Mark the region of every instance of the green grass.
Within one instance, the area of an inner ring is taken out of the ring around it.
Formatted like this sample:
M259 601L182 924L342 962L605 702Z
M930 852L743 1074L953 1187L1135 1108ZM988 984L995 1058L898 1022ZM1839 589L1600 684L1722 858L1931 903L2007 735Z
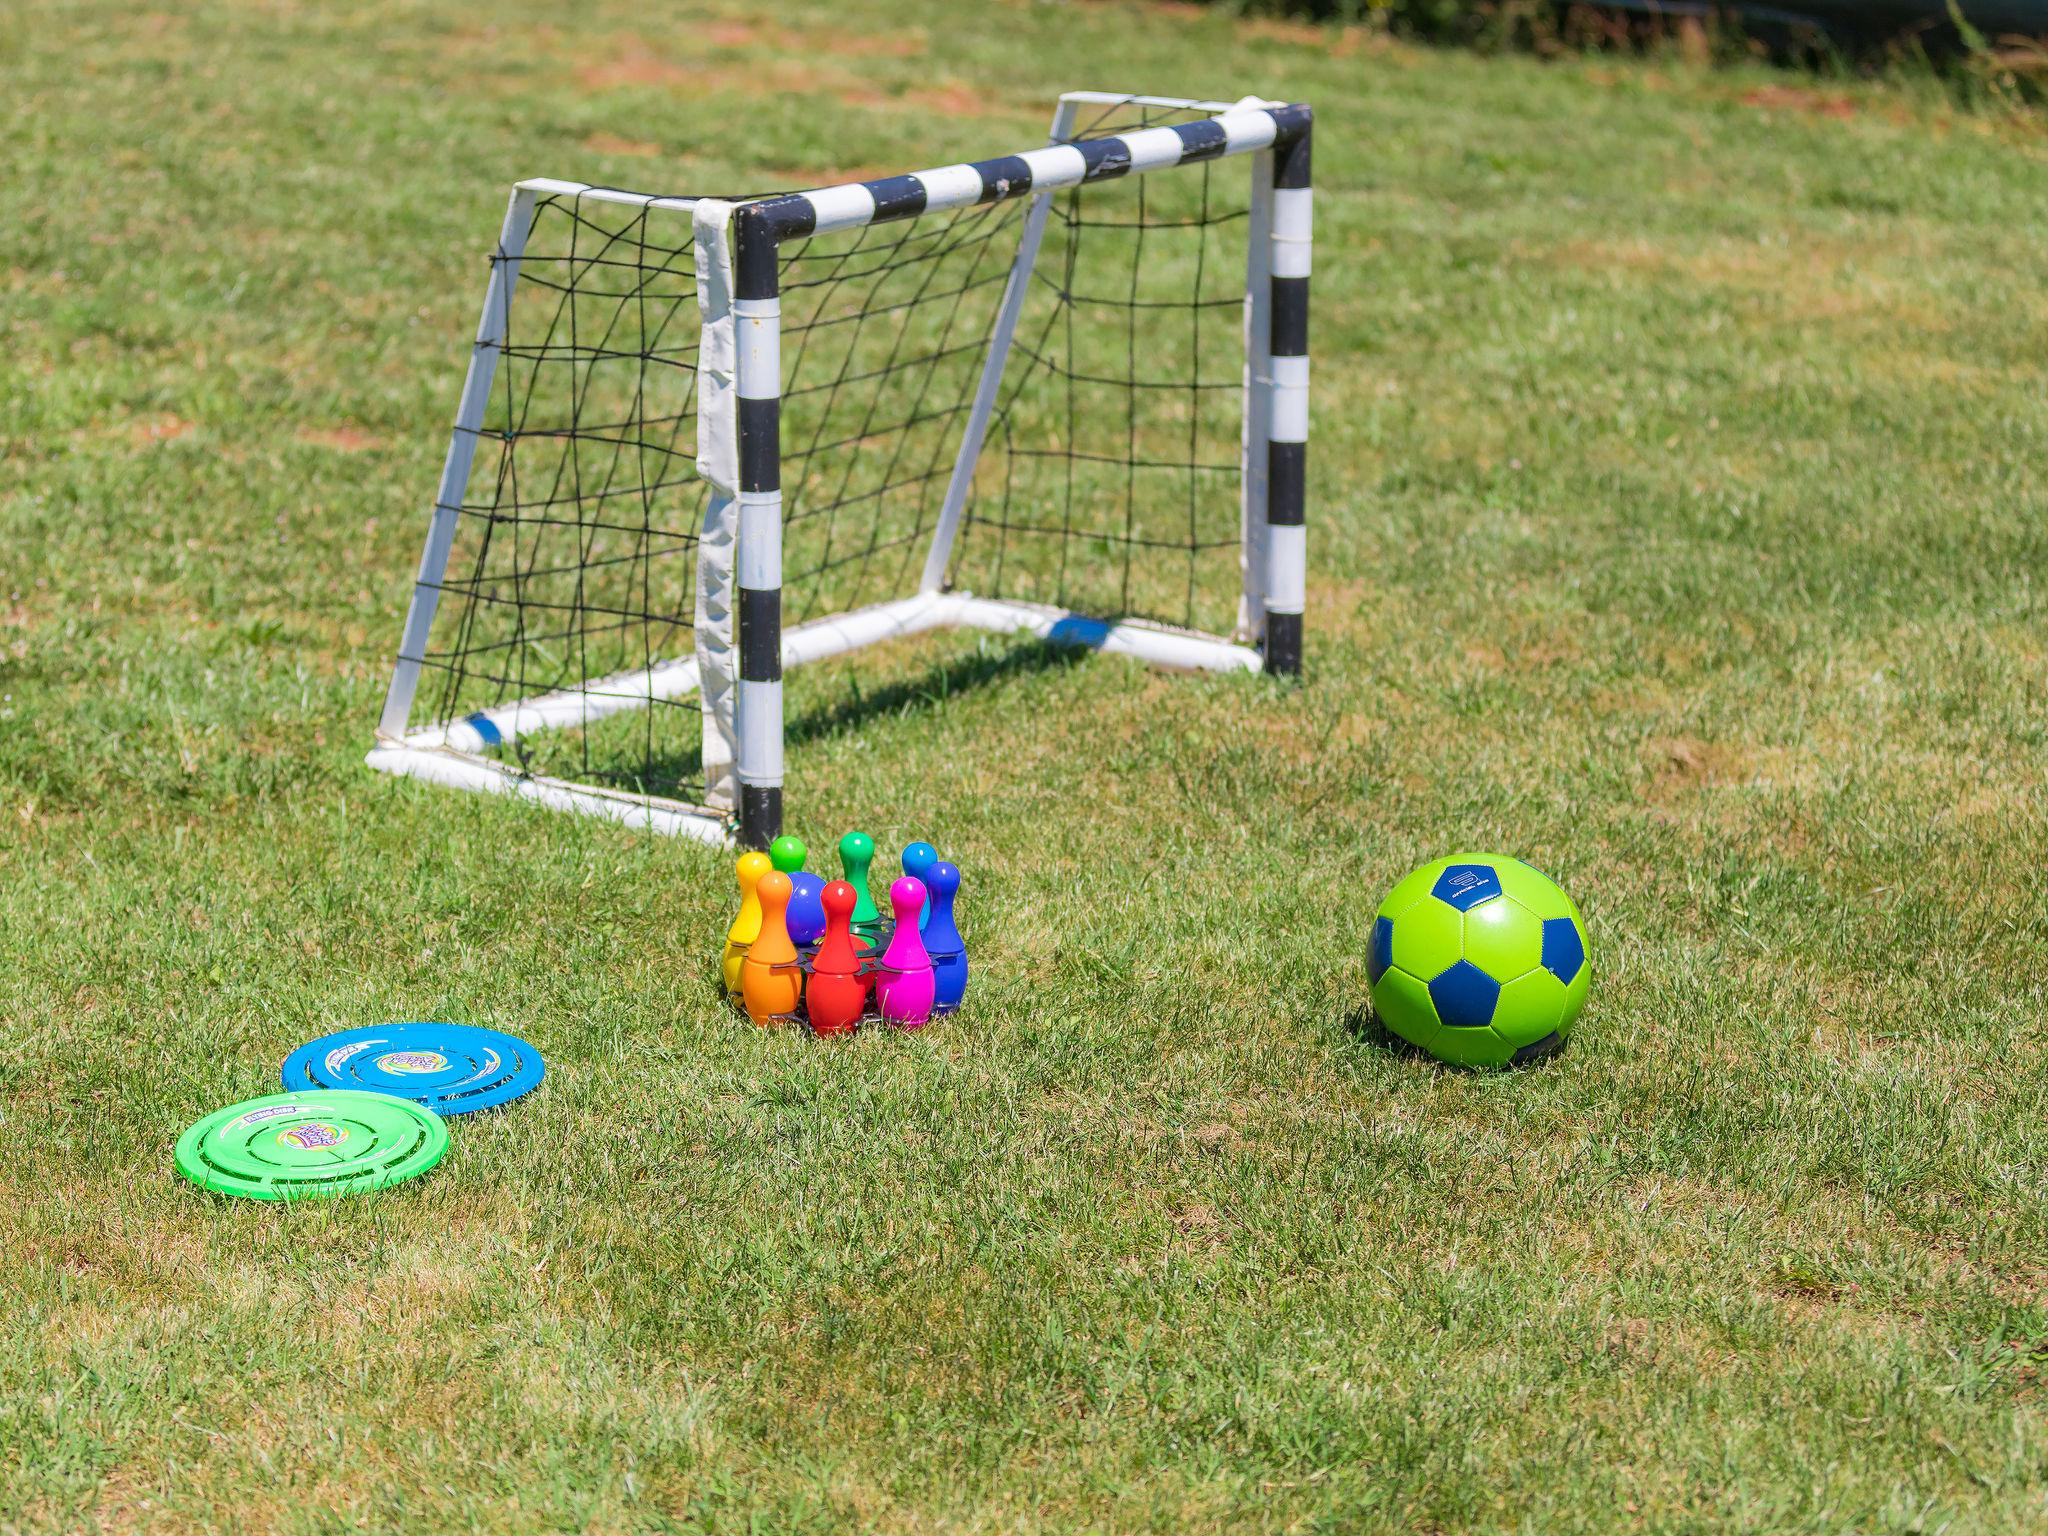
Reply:
M1661 65L1487 61L1121 5L1006 6L961 40L958 5L840 0L746 25L624 6L47 6L0 23L0 538L0 1531L1084 1530L2038 1532L2048 1520L2048 902L2045 204L2048 138L1923 96ZM799 695L789 806L796 831L931 837L963 866L977 980L968 1014L922 1035L827 1047L736 1023L712 982L731 871L706 851L377 778L362 768L506 183L531 173L712 190L1003 151L1039 132L1053 91L1076 84L1308 98L1319 110L1313 564L1306 685L1177 680L950 637L816 671ZM457 1134L441 1169L392 1195L285 1210L203 1197L172 1174L171 1142L201 1112L266 1090L290 1045L332 1026L443 1015L518 1029L552 1064L535 1100ZM1392 1054L1356 1032L1371 904L1413 863L1469 845L1510 847L1561 879L1589 916L1597 979L1572 1049L1537 1072L1470 1077Z

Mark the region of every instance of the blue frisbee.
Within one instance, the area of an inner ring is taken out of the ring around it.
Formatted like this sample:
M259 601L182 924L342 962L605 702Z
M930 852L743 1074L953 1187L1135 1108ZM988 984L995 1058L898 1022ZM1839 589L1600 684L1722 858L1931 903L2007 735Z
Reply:
M532 1091L542 1080L545 1065L535 1047L518 1037L481 1027L441 1022L404 1022L354 1028L330 1034L299 1047L285 1060L281 1075L285 1090L295 1092L313 1088L365 1090L405 1098L444 1117L500 1107Z

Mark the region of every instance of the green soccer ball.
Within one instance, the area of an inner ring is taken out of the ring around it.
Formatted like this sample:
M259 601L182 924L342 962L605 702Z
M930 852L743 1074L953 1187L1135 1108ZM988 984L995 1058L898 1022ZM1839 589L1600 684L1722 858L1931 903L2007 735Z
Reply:
M1521 1064L1561 1050L1589 991L1590 961L1583 920L1576 906L1552 880L1517 859L1498 854L1460 853L1423 865L1397 884L1377 909L1369 953L1372 1002L1382 1022L1395 1034L1445 1062L1474 1067Z

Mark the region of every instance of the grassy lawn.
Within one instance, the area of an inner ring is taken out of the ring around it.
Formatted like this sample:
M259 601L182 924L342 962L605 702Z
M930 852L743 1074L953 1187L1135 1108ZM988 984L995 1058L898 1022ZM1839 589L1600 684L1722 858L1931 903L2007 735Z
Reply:
M831 1531L2038 1532L2048 1525L2048 521L2047 132L1914 93L1658 63L1489 61L1157 7L840 0L677 16L620 4L511 4L41 5L0 32L0 1127L0 1531ZM1312 557L1306 685L1177 680L968 637L930 638L816 670L793 695L790 822L817 845L858 824L889 850L926 834L961 865L977 981L967 1014L924 1033L831 1047L736 1022L715 991L731 864L706 850L380 778L363 769L507 183L541 174L683 191L811 183L1031 144L1059 87L1306 98L1318 109ZM170 1144L203 1111L263 1092L301 1039L358 1022L438 1016L515 1029L547 1053L550 1081L512 1114L460 1125L442 1169L390 1195L280 1209L204 1196L173 1175ZM1588 914L1597 979L1571 1050L1535 1072L1466 1076L1393 1054L1357 1031L1371 906L1415 862L1469 846L1509 848L1559 878Z

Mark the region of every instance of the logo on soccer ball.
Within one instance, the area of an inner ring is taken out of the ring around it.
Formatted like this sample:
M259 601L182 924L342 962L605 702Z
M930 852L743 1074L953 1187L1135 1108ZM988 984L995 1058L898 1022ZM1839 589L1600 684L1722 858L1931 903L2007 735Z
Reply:
M334 1147L347 1139L349 1133L345 1128L325 1122L311 1121L290 1127L279 1133L278 1144L296 1147L302 1150L313 1150Z
M1431 893L1438 899L1459 910L1465 911L1502 894L1502 886L1496 870L1489 865L1477 863L1455 863L1449 865L1437 879Z
M384 1072L395 1075L414 1075L445 1070L449 1063L445 1054L429 1051L401 1051L386 1054L376 1059L375 1065Z

